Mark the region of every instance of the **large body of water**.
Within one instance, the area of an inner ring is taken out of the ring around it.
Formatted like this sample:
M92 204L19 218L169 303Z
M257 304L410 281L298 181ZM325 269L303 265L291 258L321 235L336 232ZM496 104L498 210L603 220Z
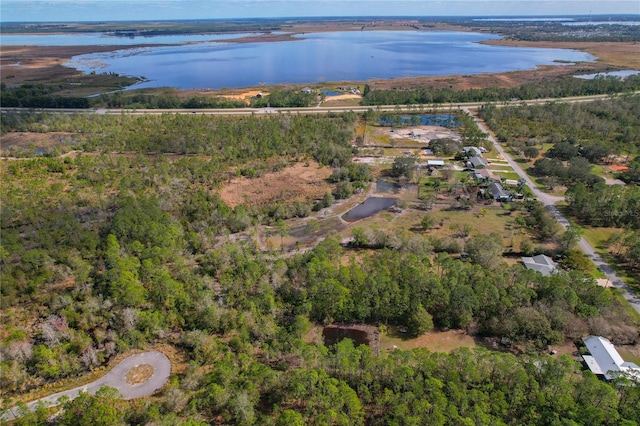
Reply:
M365 81L378 78L383 79L424 76L489 73L533 69L539 65L560 65L567 62L594 61L594 56L574 50L510 47L483 44L479 41L500 38L496 35L463 32L408 31L348 31L344 32L312 33L297 36L297 40L276 42L238 43L223 41L204 42L202 36L181 36L180 43L190 42L190 44L129 49L113 52L84 55L73 58L67 65L86 72L112 72L124 75L143 77L148 80L131 88L161 87L166 86L182 89L199 88L219 89L290 83L310 84L328 81ZM138 43L151 43L153 38L137 38ZM108 37L116 46L123 38ZM78 41L77 34L68 37Z

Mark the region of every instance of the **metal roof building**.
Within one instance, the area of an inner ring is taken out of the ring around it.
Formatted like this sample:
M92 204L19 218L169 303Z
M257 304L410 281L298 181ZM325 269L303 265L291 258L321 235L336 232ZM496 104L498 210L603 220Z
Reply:
M584 343L591 355L584 355L583 357L587 365L592 372L597 375L602 375L608 380L621 375L640 383L640 367L631 362L625 362L619 354L612 343L606 338L599 336L588 336L582 339Z
M528 269L532 269L542 273L543 276L550 276L555 271L557 267L557 263L555 262L549 257L545 255L537 255L532 257L522 257L521 259L524 265Z

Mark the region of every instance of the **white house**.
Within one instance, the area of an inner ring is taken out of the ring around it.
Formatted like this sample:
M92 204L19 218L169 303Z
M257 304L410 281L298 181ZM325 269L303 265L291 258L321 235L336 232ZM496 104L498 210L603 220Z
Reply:
M583 357L588 367L594 374L603 376L608 380L621 375L625 376L631 380L640 383L640 367L631 362L625 362L619 354L612 343L604 337L591 335L583 338L583 342L589 351L591 355L584 355Z

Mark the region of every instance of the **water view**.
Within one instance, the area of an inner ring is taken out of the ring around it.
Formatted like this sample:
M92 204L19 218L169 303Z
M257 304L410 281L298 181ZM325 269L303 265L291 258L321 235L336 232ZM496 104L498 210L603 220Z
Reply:
M500 38L496 35L461 32L402 31L336 32L304 34L294 41L249 43L205 42L183 45L142 48L76 56L67 65L86 72L113 72L123 75L143 77L147 80L133 87L137 88L169 86L181 89L198 88L233 88L290 83L307 84L329 81L364 81L377 78L386 79L422 76L488 73L532 69L539 65L558 65L569 62L594 61L594 56L574 50L512 47L481 44L480 41Z
M379 212L390 208L395 205L396 202L394 198L378 197L368 197L364 202L349 211L342 217L346 221L351 222L363 219L371 216Z
M599 77L617 77L623 79L627 77L640 74L640 71L634 70L619 70L621 71L616 71L601 73L581 75L574 76L577 78L586 79L590 80Z

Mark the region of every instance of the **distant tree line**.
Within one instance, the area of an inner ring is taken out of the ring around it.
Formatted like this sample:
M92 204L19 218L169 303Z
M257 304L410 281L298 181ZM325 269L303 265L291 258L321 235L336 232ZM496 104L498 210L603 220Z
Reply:
M599 76L591 80L566 76L547 81L543 84L528 83L512 88L505 88L491 87L478 89L456 90L449 88L440 88L436 89L427 87L410 90L391 90L371 89L367 84L363 93L362 105L413 105L417 104L426 106L433 104L468 102L485 102L508 101L515 99L521 100L543 98L550 98L631 92L640 89L640 74L623 79L613 76Z
M65 96L57 95L51 93L60 90L50 86L39 84L24 84L14 89L8 88L4 82L0 84L0 104L4 107L37 108L89 108L91 104L89 100L85 97Z

